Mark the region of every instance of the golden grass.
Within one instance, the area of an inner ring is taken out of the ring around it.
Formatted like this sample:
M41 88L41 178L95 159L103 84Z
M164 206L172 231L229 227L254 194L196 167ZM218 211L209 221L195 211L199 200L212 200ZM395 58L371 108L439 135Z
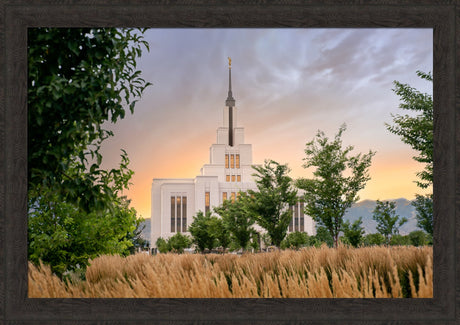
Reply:
M383 298L400 297L431 298L433 294L432 265L432 247L371 247L355 248L340 247L335 249L324 247L318 248L305 248L299 251L290 250L237 256L232 254L220 255L191 255L161 254L154 256L139 254L123 258L119 256L102 256L92 260L86 272L86 280L67 284L51 273L50 267L42 265L38 267L29 262L29 297L73 298L77 297L98 298L116 297L135 298L305 298Z

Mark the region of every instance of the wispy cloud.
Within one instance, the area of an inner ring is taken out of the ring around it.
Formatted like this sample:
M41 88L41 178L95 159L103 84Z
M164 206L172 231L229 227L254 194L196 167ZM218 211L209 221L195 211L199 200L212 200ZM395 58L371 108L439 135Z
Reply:
M348 129L344 136L344 142L355 145L356 151L378 150L379 154L375 158L368 192L361 193L361 198L373 198L379 187L383 190L379 198L412 196L417 190L413 182L418 165L410 163L413 152L396 137L385 130L384 122L391 122L390 114L398 112L399 98L391 91L394 79L431 93L431 85L419 79L415 74L415 70L432 71L432 29L381 29L152 29L145 34L152 51L143 54L139 64L145 78L153 83L135 109L135 113L113 126L116 137L108 142L104 149L107 165L116 164L120 148L127 149L135 173L133 190L129 192L135 206L144 216L148 216L151 179L160 175L193 177L199 173L199 166L207 162L209 146L215 141L215 129L222 121L222 111L227 93L228 82L227 55L232 57L233 92L239 112L238 124L245 127L247 141L253 144L254 162L261 163L263 158L276 158L291 165L295 178L306 173L301 167L305 143L313 138L319 128L332 137L343 122L347 123ZM407 179L399 176L397 186L384 185L382 176L390 170L385 161L404 161L393 175L407 175Z

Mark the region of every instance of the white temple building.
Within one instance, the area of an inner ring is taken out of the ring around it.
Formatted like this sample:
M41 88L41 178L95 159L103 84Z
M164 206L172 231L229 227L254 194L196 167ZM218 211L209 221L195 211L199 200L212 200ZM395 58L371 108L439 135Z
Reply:
M199 175L194 178L154 178L152 183L151 198L151 248L156 247L156 240L160 237L166 239L179 232L189 235L188 228L197 212L213 211L213 207L221 205L225 199L234 199L240 190L245 192L249 189L258 190L252 176L255 171L252 167L252 145L244 142L244 128L237 125L238 110L232 94L231 73L231 62L229 58L229 87L228 94L223 111L223 126L217 128L216 142L210 146L210 161L201 168ZM315 234L314 222L311 217L303 215L303 202L291 207L294 213L288 232L305 231L310 235Z

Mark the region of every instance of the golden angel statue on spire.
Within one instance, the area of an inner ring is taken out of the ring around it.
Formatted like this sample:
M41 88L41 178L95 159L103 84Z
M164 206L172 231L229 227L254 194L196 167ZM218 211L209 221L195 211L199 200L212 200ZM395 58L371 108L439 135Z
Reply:
M228 57L229 67L231 67L231 59L232 58Z

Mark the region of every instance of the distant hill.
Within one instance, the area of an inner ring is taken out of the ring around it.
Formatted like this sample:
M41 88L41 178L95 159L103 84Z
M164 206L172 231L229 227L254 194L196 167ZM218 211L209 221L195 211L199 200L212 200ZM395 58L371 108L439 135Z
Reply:
M146 240L150 241L151 225L151 219L149 218L145 218L145 219L141 224L141 228L143 224L146 227L142 230L141 234L141 237Z
M363 221L362 225L367 233L377 233L376 227L377 223L372 219L373 211L376 205L376 201L370 200L364 200L359 202L358 202L347 211L344 218L346 220L350 220L350 222L357 220L361 216ZM400 229L400 234L405 235L415 230L421 230L416 226L417 222L415 215L416 215L415 208L410 204L413 202L403 198L388 201L396 201L396 214L401 217L405 217L409 220Z

